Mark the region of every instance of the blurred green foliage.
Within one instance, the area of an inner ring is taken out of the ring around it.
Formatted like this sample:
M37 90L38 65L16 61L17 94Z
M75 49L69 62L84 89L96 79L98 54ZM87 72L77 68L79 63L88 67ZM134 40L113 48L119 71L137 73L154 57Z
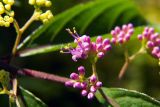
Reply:
M156 98L156 99L160 99L160 77L159 73L160 69L157 64L157 61L148 55L139 56L130 66L127 71L127 72L122 80L118 80L118 74L124 62L124 58L123 51L122 47L113 47L113 50L107 54L103 60L99 60L97 66L97 70L99 74L101 81L103 81L104 86L109 87L121 87L138 91L143 92ZM29 77L18 77L19 81L22 86L32 92L38 97L44 101L49 107L86 107L88 106L99 107L103 106L94 98L93 101L89 101L85 98L81 97L79 91L74 89L65 87L64 84L53 83L49 81L41 80ZM91 72L91 65L87 64L90 62L82 60L76 63L73 62L70 55L61 54L58 52L53 52L55 53L50 53L33 56L22 58L17 58L11 63L15 66L19 66L23 68L27 68L34 69L55 74L63 76L69 76L70 73L76 70L79 65L83 65L87 68L88 74ZM108 25L107 20L111 20L109 16L114 16L115 10L119 11L119 7L115 6L114 8L110 8L106 13L101 14L95 18L89 26L85 31L80 33L86 33L93 36L95 35L107 33L116 25L121 25L130 21L136 26L141 25L145 25L147 21L144 21L143 17L139 15L130 20L127 16L131 16L133 11L129 9L122 12L117 19L116 22L108 27L106 26ZM15 38L16 34L14 28L12 27L10 28L0 28L0 53L1 57L8 55L11 51ZM14 8L16 13L16 18L20 25L21 26L27 21L33 12L33 8L27 4L28 0L17 0ZM56 0L52 0L53 4L52 10L55 16L72 7L78 4L84 3L88 2L89 0ZM82 15L84 14L80 14L69 21L57 35L56 40L52 43L58 43L67 42L72 40L72 37L68 38L68 35L65 30L66 27L72 27L77 24L75 20L77 20L81 17L86 17ZM34 22L30 27L25 33L23 39L39 26L41 24L38 22ZM81 24L82 29L83 24L79 22L77 27ZM45 37L45 31L41 36ZM134 44L131 44L130 47L134 47ZM106 0L110 2L114 0ZM78 32L81 29L77 28ZM41 45L44 45L43 40ZM37 40L36 42L42 42ZM90 1L97 1L95 0L91 0ZM133 1L128 1L129 3ZM137 46L139 43L137 41ZM116 0L114 1L120 1Z

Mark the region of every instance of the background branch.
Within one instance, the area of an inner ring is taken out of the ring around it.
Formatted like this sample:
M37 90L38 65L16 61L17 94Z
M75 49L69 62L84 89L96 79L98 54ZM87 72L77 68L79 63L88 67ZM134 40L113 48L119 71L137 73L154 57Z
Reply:
M0 61L0 68L6 70L8 72L9 72L14 75L20 75L33 77L42 79L51 81L55 82L64 83L67 81L70 81L70 79L68 78L56 75L43 72L29 69L20 69L12 66L8 64L3 62L4 61Z

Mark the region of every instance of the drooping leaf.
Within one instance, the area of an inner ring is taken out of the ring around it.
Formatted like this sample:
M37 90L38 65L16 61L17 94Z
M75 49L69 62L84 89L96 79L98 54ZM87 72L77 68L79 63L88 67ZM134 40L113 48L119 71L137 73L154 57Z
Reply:
M25 89L21 87L20 86L20 90L23 98L23 103L26 103L23 105L26 105L28 107L47 107L47 105L34 95L32 93ZM21 103L22 101L19 102ZM20 100L22 99L18 99Z
M106 95L111 98L115 100L120 106L121 107L160 107L160 102L157 100L156 100L153 98L147 95L136 91L130 90L119 88L102 88L102 89L105 94ZM99 92L97 92L96 95L96 97L100 103L101 103L106 107L110 106L109 105L108 106L106 102Z
M136 9L135 5L131 1L125 0L94 0L96 1L89 2L85 4L80 4L70 9L65 11L57 16L47 24L41 26L37 29L29 36L19 45L18 49L22 48L24 45L28 47L30 47L40 45L57 43L64 42L68 42L68 38L64 35L68 35L65 31L66 28L71 27L76 27L78 31L82 34L86 34L94 35L103 34L109 32L116 25L120 25L124 23L133 22L135 22L135 25L140 25L145 23L144 19L140 16L138 11ZM136 20L137 22L134 21ZM56 41L55 39L56 36Z

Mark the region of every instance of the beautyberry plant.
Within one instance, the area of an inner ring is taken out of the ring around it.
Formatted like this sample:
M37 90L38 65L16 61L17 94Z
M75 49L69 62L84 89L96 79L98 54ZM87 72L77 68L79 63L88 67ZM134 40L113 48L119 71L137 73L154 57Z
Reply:
M32 98L29 103L31 106L27 106L23 100L30 99L27 97L22 98L23 96L21 92L22 88L19 86L17 78L18 75L29 76L42 79L59 82L64 84L65 86L74 88L79 89L82 96L90 100L99 94L100 94L100 97L98 96L104 102L114 107L123 107L124 99L127 99L127 107L130 102L130 97L125 96L128 91L120 89L111 91L107 87L107 92L103 89L104 84L99 77L96 67L98 61L103 59L114 47L118 46L125 47L124 52L125 62L120 71L119 75L119 79L121 79L125 73L130 64L138 55L143 54L148 54L155 58L159 60L159 66L160 64L160 34L156 32L153 27L145 27L141 34L133 34L136 30L132 23L125 24L121 26L116 26L110 33L108 37L103 36L99 35L95 39L89 36L91 35L81 35L73 28L72 30L68 28L66 30L74 40L74 42L64 46L64 47L58 45L58 49L62 53L67 53L71 55L72 62L77 62L80 60L88 60L92 68L90 74L86 76L88 69L81 65L77 69L77 71L70 74L70 78L63 77L39 71L28 69L17 68L12 66L14 58L20 55L22 51L19 51L19 47L23 34L29 27L34 21L41 21L43 24L47 24L54 19L52 12L48 9L52 4L50 0L28 0L29 5L31 5L34 9L33 14L27 22L21 27L14 17L14 10L12 10L12 6L15 4L15 0L0 0L0 27L10 27L11 24L13 24L17 34L15 42L12 51L11 55L4 60L0 58L0 81L1 85L0 94L5 94L9 96L10 107L13 103L18 107L29 107L38 106L32 104L33 96L30 92L28 96ZM146 105L151 105L153 103L159 106L152 106L155 107L159 107L160 105L160 102L149 97L145 95L130 91L128 95L131 95L131 99L137 96L140 106L145 105L147 101L152 102ZM128 52L127 45L132 39L133 36L136 36L136 40L141 42L139 50L131 55ZM126 97L122 100L116 99L117 95L121 97L122 96ZM63 14L58 18L62 19L60 21L64 18L65 14ZM38 103L42 103L38 98L34 98ZM26 38L34 38L32 35ZM39 51L47 51L43 49ZM135 102L131 105L137 104ZM45 29L48 28L44 25ZM133 101L137 101L137 99L133 100ZM65 21L62 23L65 24ZM26 90L25 93L28 93ZM33 49L33 53L35 52ZM107 93L112 92L109 94ZM144 102L141 101L144 100Z

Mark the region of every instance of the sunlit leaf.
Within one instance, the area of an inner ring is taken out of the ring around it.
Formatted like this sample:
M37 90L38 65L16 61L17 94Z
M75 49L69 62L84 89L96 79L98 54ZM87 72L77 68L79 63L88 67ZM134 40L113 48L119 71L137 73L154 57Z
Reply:
M130 90L119 88L102 88L102 89L107 96L115 100L120 106L121 107L160 107L160 102L151 97L147 95L136 91ZM106 102L99 92L97 92L96 95L96 97L100 103L101 103L106 107L110 106L109 105L108 106Z
M66 33L65 29L69 27L72 28L72 27L76 27L77 31L81 34L86 34L95 35L108 33L115 25L120 25L125 23L134 22L135 26L145 24L145 23L144 19L140 16L135 6L131 1L125 0L97 0L82 4L77 5L70 9L63 12L62 13L55 16L55 19L52 20L47 24L41 26L37 29L29 36L19 45L18 49L22 48L23 46L30 47L35 47L40 45L57 43L66 42L69 40Z
M70 44L70 46L74 47L75 45L72 41L71 43L67 43L54 45L42 46L36 48L32 48L24 50L19 52L19 56L21 57L25 57L39 54L45 54L51 52L58 51L62 48L68 44ZM131 43L133 40L133 43L136 39L138 42L137 35L141 33L144 28L145 27L137 27L135 30L134 34L130 41ZM101 36L103 36L103 38L111 38L111 35L109 34L105 34ZM95 41L96 37L91 37L92 41ZM137 43L136 43L134 48L136 48ZM130 46L133 47L131 49L134 47Z

